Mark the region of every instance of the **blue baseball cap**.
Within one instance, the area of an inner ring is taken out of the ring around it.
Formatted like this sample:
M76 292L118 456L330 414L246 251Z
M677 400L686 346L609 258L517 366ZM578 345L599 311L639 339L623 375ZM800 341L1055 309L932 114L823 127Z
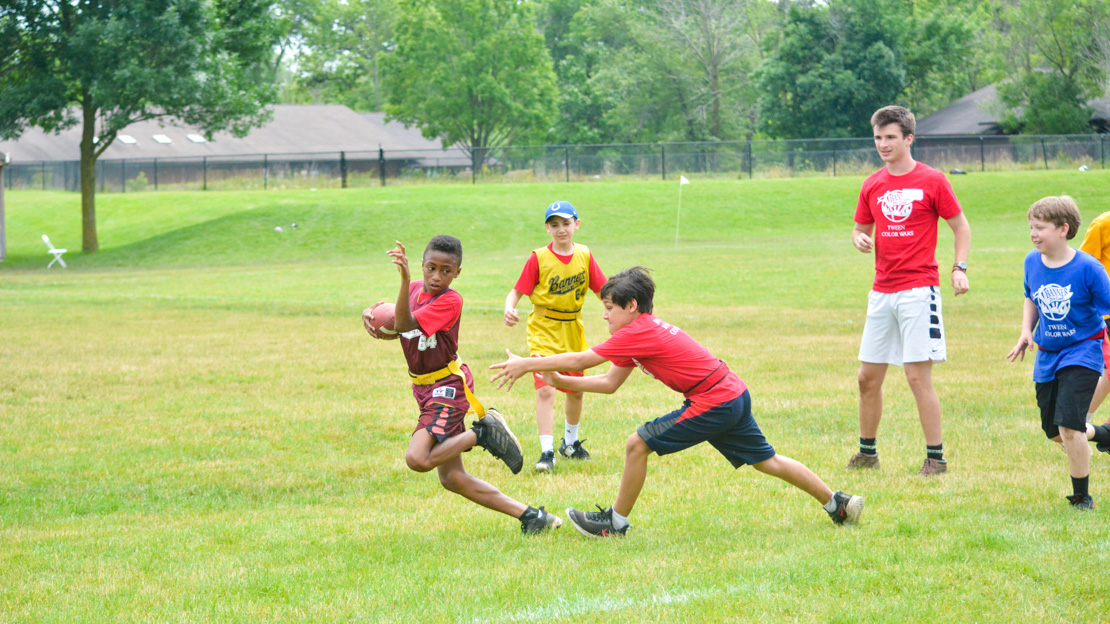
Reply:
M570 203L566 201L556 201L547 207L545 214L545 222L553 216L568 218L578 219L578 215L574 206Z

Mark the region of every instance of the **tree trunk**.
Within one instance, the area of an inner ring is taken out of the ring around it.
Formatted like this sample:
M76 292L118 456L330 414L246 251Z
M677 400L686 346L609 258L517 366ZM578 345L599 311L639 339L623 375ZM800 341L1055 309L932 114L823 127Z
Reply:
M95 204L96 178L96 146L94 142L95 132L96 110L90 105L91 97L86 95L82 108L83 125L80 147L80 166L82 209L82 247L84 253L95 253L98 249L98 241L96 229Z

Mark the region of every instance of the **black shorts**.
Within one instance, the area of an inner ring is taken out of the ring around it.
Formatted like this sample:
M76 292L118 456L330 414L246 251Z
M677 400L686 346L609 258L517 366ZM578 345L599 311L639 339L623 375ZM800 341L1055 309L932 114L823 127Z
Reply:
M746 465L756 464L775 456L775 450L766 440L751 413L751 398L746 390L742 395L733 400L716 406L698 415L684 419L682 417L691 404L687 399L679 409L657 419L646 423L637 430L638 435L643 439L650 449L660 455L674 453L707 441L737 468Z
M1060 427L1086 432L1087 414L1100 374L1099 372L1082 366L1067 366L1057 371L1055 378L1051 382L1035 383L1037 402L1040 409L1042 430L1049 439L1058 437Z

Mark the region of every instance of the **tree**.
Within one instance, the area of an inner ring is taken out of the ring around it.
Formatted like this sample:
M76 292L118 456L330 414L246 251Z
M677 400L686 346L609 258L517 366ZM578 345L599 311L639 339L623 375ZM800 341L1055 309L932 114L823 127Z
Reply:
M426 138L440 137L445 147L456 143L470 154L475 171L481 166L488 148L544 137L554 116L557 93L552 61L535 26L532 4L526 0L405 0L395 30L395 46L386 57L384 84L388 99L385 109L389 118L399 120L407 126L417 125Z
M382 82L381 60L388 48L398 14L397 0L322 0L303 29L304 52L299 59L299 82L305 87L314 91L317 99L331 103L341 103L356 110L381 111L385 103Z
M878 0L843 0L809 9L791 7L781 43L760 69L758 81L764 94L760 101L762 127L773 136L787 138L870 136L869 119L874 110L895 102L905 85L905 70L883 38L888 35Z
M1056 2L1052 0L1030 0L1019 2L1000 2L1000 27L1009 33L1007 53L1010 81L999 88L1000 99L1010 109L1003 121L1006 130L1042 134L1092 133L1089 123L1091 111L1086 101L1106 94L1107 66L1110 61L1110 6L1103 0L1075 0L1068 2Z
M0 64L0 136L15 138L31 125L51 133L81 123L80 161L84 252L98 251L95 209L96 160L128 124L151 119L175 119L201 128L206 134L227 130L241 136L267 118L263 108L274 97L272 56L276 33L267 1L252 0L9 0L0 7L0 48L6 52Z

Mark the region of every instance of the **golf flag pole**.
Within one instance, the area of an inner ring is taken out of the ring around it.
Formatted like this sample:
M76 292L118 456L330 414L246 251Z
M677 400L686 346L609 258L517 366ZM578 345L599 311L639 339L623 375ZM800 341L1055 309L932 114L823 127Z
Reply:
M681 208L682 186L691 183L685 176L680 176L680 184L678 204L678 211L676 217L676 231L675 248L678 249L679 237L679 231Z

